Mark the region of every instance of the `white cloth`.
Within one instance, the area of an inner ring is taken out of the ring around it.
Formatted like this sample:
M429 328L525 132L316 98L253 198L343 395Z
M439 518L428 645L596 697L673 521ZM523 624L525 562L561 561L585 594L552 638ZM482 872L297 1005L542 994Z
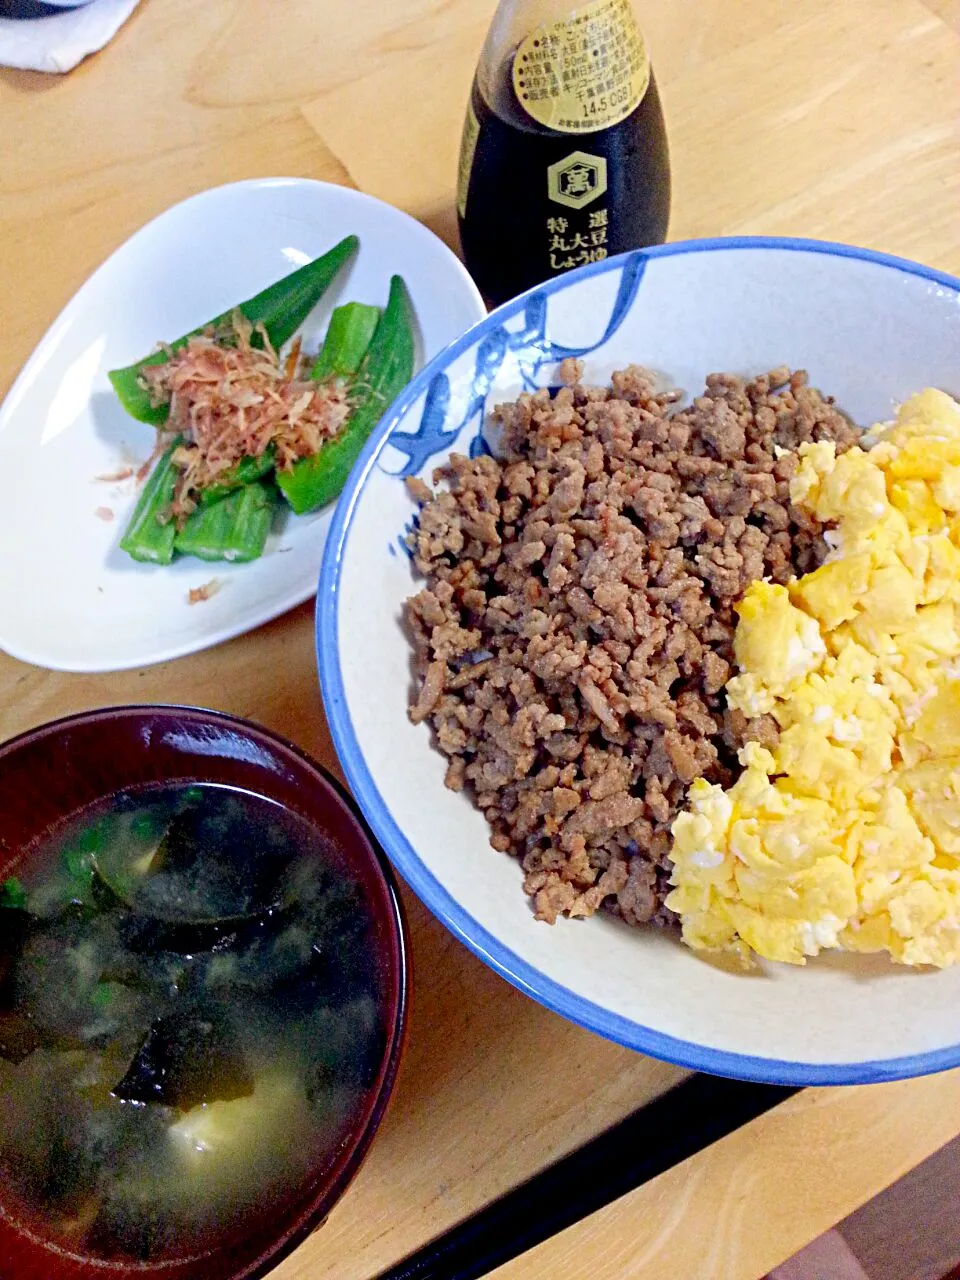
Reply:
M68 72L90 54L100 49L110 41L140 0L94 0L88 5L53 16L28 19L0 18L0 65L22 69L54 73Z

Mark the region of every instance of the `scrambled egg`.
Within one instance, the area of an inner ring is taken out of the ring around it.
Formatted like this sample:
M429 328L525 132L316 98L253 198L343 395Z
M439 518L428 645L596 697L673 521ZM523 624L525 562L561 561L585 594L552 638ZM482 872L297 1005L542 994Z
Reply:
M828 537L833 548L824 565L787 586L753 583L740 603L734 650L740 673L727 684L728 703L751 717L771 713L781 729L774 753L753 743L740 752L744 773L728 791L700 779L690 788L688 808L673 822L673 889L666 903L681 916L684 940L695 948L724 948L797 964L824 948L887 952L904 964L946 966L960 962L960 404L938 390L925 390L903 405L894 423L872 429L863 444L837 457L833 443L803 444L790 497L837 527Z

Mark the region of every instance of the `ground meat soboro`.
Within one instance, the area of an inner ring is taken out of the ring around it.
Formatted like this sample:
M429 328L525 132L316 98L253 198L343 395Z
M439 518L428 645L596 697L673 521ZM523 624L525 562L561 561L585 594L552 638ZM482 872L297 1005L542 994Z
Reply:
M408 545L427 586L406 602L420 682L410 718L431 723L436 743L448 758L446 784L468 792L491 824L493 847L519 857L537 917L553 923L558 915L587 916L603 906L632 924L665 919L671 824L690 784L699 775L728 787L737 773L736 748L748 739L776 740L773 719L752 722L725 709L723 688L731 670L735 603L751 581L766 576L781 583L818 565L826 552L819 524L789 503L788 488L800 442L833 439L844 450L859 432L799 374L781 368L749 382L717 373L689 408L674 412L677 394L657 394L652 376L636 366L614 375L612 389L580 385L577 362L567 361L561 372L569 386L525 395L495 410L503 439L499 458L454 456L434 474L435 494L418 479L409 485L422 510Z

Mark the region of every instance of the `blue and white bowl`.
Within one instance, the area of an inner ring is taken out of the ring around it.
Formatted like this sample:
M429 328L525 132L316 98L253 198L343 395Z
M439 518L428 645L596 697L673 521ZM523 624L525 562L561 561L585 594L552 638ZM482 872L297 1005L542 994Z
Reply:
M552 928L534 921L516 860L490 849L486 821L467 798L444 788L445 760L431 745L428 729L407 720L412 664L400 623L403 600L417 589L403 541L415 512L402 478L429 474L453 450L469 454L483 448L484 413L523 390L556 383L556 363L569 354L585 360L585 381L608 382L611 372L632 362L653 368L687 393L699 393L707 373L723 370L749 375L783 364L801 368L862 425L889 417L900 400L929 384L960 393L960 282L926 267L864 250L813 241L745 238L672 244L585 267L502 306L436 357L391 408L351 475L331 527L321 575L317 613L318 663L329 723L347 778L368 820L403 878L454 934L500 974L549 1008L609 1038L652 1055L714 1073L786 1084L856 1083L921 1074L960 1064L960 969L923 973L894 966L883 957L826 955L802 968L771 964L752 975L706 961L661 931L628 928L614 919L562 920Z

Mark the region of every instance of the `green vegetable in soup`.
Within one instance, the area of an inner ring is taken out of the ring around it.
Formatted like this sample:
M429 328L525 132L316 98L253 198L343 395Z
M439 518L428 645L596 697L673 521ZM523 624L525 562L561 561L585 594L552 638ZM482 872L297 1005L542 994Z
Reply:
M0 908L24 908L27 903L27 894L22 882L15 876L10 876L0 887Z
M215 1012L197 1012L160 1018L154 1022L123 1077L112 1089L112 1095L125 1101L162 1104L187 1109L199 1104L248 1096L253 1092L254 1082L232 1028L223 1016Z

